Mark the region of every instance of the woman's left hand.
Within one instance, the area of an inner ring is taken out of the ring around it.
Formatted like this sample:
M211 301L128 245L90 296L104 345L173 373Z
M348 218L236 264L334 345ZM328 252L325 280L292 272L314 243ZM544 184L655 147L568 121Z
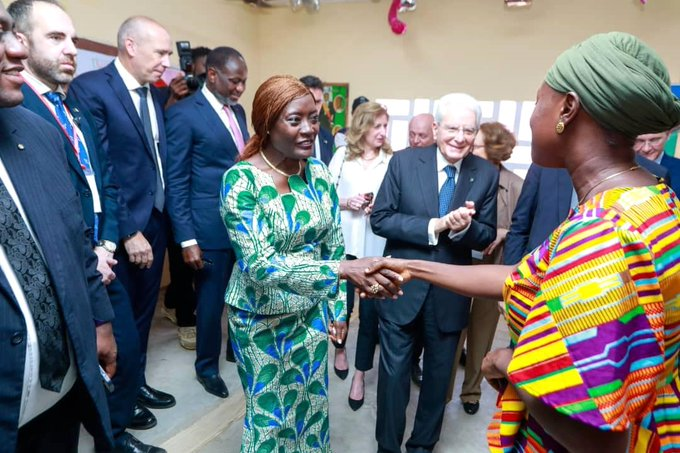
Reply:
M338 344L343 344L345 340L347 332L347 323L339 321L332 321L329 326L329 336L332 341Z
M481 370L483 374L492 387L499 391L503 382L507 381L507 370L513 354L513 350L509 348L502 348L490 351L484 358L482 363Z

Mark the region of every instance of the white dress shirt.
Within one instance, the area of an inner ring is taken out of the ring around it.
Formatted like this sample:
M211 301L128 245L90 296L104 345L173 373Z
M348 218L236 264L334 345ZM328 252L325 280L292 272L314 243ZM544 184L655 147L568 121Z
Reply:
M122 79L124 84L128 90L138 115L140 114L141 98L135 90L143 86L149 89L147 97L147 104L149 112L153 138L156 162L163 188L165 187L164 175L162 165L158 148L160 139L158 123L158 115L162 118L163 112L156 112L150 88L148 84L142 85L132 76L122 64L117 57L114 61L114 65Z
M438 186L438 193L440 192L442 187L446 181L448 177L445 171L445 168L450 165L456 168L456 171L454 177L454 181L457 188L458 181L462 163L462 159L453 164L452 164L445 159L439 149L437 147L436 155ZM428 226L428 241L429 245L435 246L438 244L439 234L435 232L434 223L439 218L434 218L429 221ZM469 224L465 229L455 233L449 231L449 236L452 240L461 235L466 233L469 228Z
M40 355L36 330L32 314L20 283L14 270L7 257L4 247L0 245L0 270L5 276L15 299L19 306L26 325L26 354L23 377L23 382L18 426L21 427L53 406L63 398L73 386L76 380L76 368L70 342L68 344L70 359L70 364L59 393L41 388L39 375ZM31 235L35 240L35 236L7 171L0 158L0 179L5 186L27 226ZM42 250L39 244L35 241L40 252L42 255Z

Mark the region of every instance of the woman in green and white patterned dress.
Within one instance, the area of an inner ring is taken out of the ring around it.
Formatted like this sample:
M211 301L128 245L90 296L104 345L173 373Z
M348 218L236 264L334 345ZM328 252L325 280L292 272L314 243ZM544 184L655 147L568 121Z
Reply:
M341 261L345 257L337 196L330 174L324 164L311 157L318 128L318 113L311 93L296 78L275 75L258 88L253 102L252 119L255 133L247 145L240 161L224 174L221 195L221 210L237 259L225 298L229 306L229 329L246 401L246 410L241 452L329 452L328 382L327 367L328 335L333 339L344 339L346 327L345 283L342 279L349 278L365 291L391 297L398 289L383 275L364 276L369 260Z

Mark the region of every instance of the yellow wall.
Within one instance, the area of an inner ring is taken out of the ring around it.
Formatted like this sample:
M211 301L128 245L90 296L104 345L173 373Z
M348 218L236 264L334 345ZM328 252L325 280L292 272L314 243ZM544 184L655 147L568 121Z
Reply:
M123 19L132 14L144 14L154 17L166 26L174 39L188 39L195 45L232 45L243 53L249 63L250 79L243 103L248 111L256 87L269 75L284 73L299 75L313 73L328 81L350 83L350 98L360 94L373 98L436 98L449 91L466 91L481 99L532 99L545 71L560 51L594 33L612 30L628 31L642 37L659 52L669 66L674 82L680 82L680 0L650 0L644 8L638 0L535 0L532 8L507 10L501 0L418 0L417 11L399 15L409 25L406 35L396 36L390 30L385 19L390 0L322 4L319 13L293 12L288 8L256 10L236 0L63 0L81 36L113 45L117 28Z

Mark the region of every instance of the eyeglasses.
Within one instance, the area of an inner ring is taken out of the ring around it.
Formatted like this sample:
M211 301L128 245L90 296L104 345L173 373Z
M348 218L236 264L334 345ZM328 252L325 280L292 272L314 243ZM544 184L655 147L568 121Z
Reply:
M466 139L474 138L477 132L477 129L472 127L450 126L444 126L445 131L453 135L458 136L461 132Z
M660 136L648 139L636 139L633 146L634 149L641 149L646 146L653 147L657 147L663 144L666 139L666 135Z

